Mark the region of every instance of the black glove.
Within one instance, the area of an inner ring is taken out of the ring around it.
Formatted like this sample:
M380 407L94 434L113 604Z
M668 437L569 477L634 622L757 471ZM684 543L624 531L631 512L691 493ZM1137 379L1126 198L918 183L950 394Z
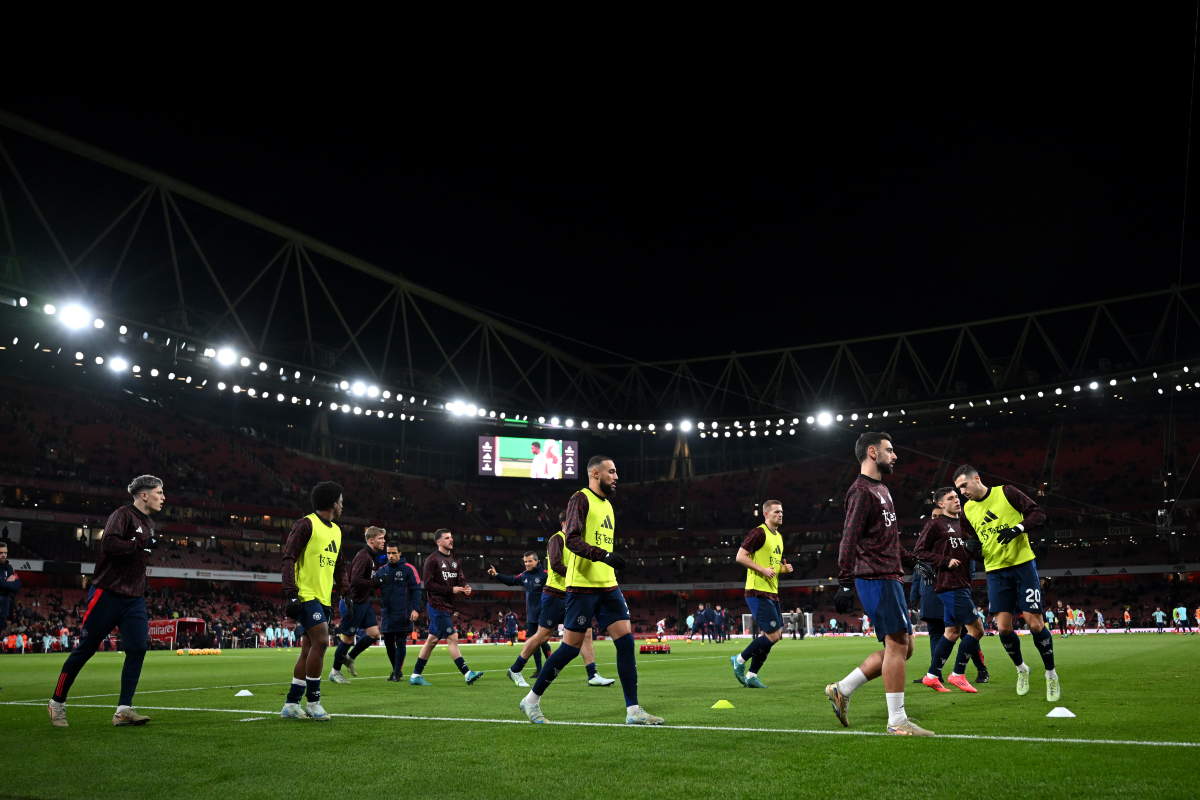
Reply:
M610 552L604 557L603 562L615 570L623 570L627 564L626 559L621 555L614 552Z
M297 593L293 591L285 593L285 616L294 621L298 621L301 613L303 604Z
M969 553L976 555L980 555L982 552L982 545L979 539L972 537L968 537L966 540L965 546Z
M853 593L849 587L845 585L840 585L835 596L834 601L835 608L839 614L845 614L849 612L853 604Z
M347 626L354 617L355 609L355 604L351 597L348 595L342 598L345 606L345 612L343 618L343 626Z
M1009 527L1001 530L997 532L997 542L1002 545L1008 544L1024 533L1023 531L1015 527Z
M156 536L156 534L152 531L149 535L142 540L142 546L144 551L149 553L150 552L159 549L159 541Z
M918 561L914 568L914 576L919 578L925 586L934 586L936 582L936 572L931 566L923 562Z

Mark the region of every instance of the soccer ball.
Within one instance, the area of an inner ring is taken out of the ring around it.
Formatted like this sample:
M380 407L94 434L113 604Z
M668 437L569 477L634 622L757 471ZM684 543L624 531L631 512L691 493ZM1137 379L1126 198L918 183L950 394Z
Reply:
M177 655L184 655L184 650L182 649L178 649L177 651Z
M220 648L218 648L214 650L216 655L221 655L222 653L221 649Z

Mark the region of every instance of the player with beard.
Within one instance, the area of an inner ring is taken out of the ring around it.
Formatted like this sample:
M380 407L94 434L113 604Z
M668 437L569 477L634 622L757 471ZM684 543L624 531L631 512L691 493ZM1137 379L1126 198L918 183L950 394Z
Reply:
M839 554L839 593L834 601L839 614L846 614L851 604L850 585L854 585L865 612L873 621L877 639L886 646L870 656L843 680L827 686L825 692L840 722L848 727L848 702L852 693L870 680L883 676L888 712L887 734L896 735L934 736L907 716L904 704L905 663L913 653L912 630L901 582L904 565L915 566L917 560L899 544L897 516L891 496L881 477L894 471L896 457L890 435L884 432L866 432L856 441L855 454L861 465L859 476L848 490L845 503L846 514Z
M949 683L970 694L978 691L967 682L964 672L966 664L977 651L984 632L970 594L972 579L970 563L959 517L960 503L953 487L943 487L934 494L942 513L926 525L915 546L915 556L919 561L932 566L936 572L936 589L944 609L944 635L933 657L933 665L940 671L960 636L962 641ZM932 671L924 679L925 684L940 691L947 691Z
M578 655L594 617L613 640L617 653L617 669L626 704L626 724L660 725L664 719L649 714L639 706L635 652L628 607L618 586L615 573L626 566L625 558L614 552L616 523L611 498L615 494L618 475L612 459L596 454L587 463L589 486L575 493L569 500L564 528L566 548L572 552L566 580L565 628L562 643L546 662L533 689L519 704L521 710L534 724L547 722L540 709L540 699L556 676Z
M1029 497L1013 486L987 487L981 482L978 470L963 464L954 474L955 487L967 500L963 508L963 530L967 537L967 550L974 554L982 553L987 576L990 611L994 616L1000 640L1018 670L1017 694L1023 696L1029 692L1029 668L1022 658L1019 638L1013 629L1013 611L1020 611L1028 625L1032 639L1043 660L1047 684L1046 695L1047 702L1057 702L1061 697L1061 689L1055 666L1052 631L1045 627L1040 583L1028 533L1045 522L1045 513Z
M113 512L106 523L81 625L79 640L64 664L48 707L51 725L66 728L65 703L69 691L78 674L114 628L119 628L125 653L118 705L112 721L115 726L142 725L149 721L149 717L137 714L131 706L148 646L149 626L145 600L147 586L146 569L152 553L159 545L150 515L161 510L165 499L162 480L148 474L134 479L128 487L134 502Z

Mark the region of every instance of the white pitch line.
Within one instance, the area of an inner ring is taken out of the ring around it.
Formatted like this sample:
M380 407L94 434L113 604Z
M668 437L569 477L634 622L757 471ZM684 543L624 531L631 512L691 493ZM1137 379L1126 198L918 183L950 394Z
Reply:
M810 735L884 737L886 733L867 731L803 729L754 728L730 726L683 725L637 726L614 723L582 722L560 722L547 722L548 725L620 728L658 728L667 730L716 731L747 733L801 734ZM990 741L1005 741L1040 744L1104 744L1128 746L1173 747L1200 747L1200 742L1184 742L1042 737L995 736L963 734L943 734L933 738ZM332 716L349 718L412 721L467 722L497 724L530 724L526 720L369 714L353 714L345 713ZM138 705L141 710L219 713L264 714L263 710L197 708L191 707L150 707ZM40 702L20 701L0 702L0 706L40 706ZM68 706L109 709L109 705L68 703Z

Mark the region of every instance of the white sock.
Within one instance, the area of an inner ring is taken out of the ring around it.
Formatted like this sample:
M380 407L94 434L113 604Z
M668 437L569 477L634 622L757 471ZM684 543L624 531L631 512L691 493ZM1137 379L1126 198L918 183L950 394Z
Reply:
M1026 663L1022 662L1022 664L1017 667L1019 673L1029 674L1030 670Z
M129 705L118 705L117 710L116 708L116 713L119 714L123 711L132 710Z
M956 676L958 677L962 677L963 675L963 673L952 672L952 677Z
M888 724L894 726L902 724L907 718L904 706L904 692L897 693L885 693L889 716Z
M844 695L849 696L856 690L866 683L869 680L861 670L857 668L844 679L838 683L838 690Z
M535 706L540 704L540 695L535 694L534 691L531 690L526 697L525 700L528 705L535 705Z
M932 673L927 673L926 677L931 678L937 679L937 676Z
M739 665L743 665L747 663L740 653L736 658L737 662Z
M638 704L627 706L627 715L633 715L638 711L640 707Z
M293 677L292 684L297 686L306 687L307 685L304 680Z
M61 702L55 701L51 698L50 703L54 708L59 709L65 707L65 702Z
M745 677L748 681L749 680L755 677L757 673L751 672L747 672L746 674L745 672Z
M1049 680L1057 679L1057 675L1056 670L1046 670L1046 678Z

